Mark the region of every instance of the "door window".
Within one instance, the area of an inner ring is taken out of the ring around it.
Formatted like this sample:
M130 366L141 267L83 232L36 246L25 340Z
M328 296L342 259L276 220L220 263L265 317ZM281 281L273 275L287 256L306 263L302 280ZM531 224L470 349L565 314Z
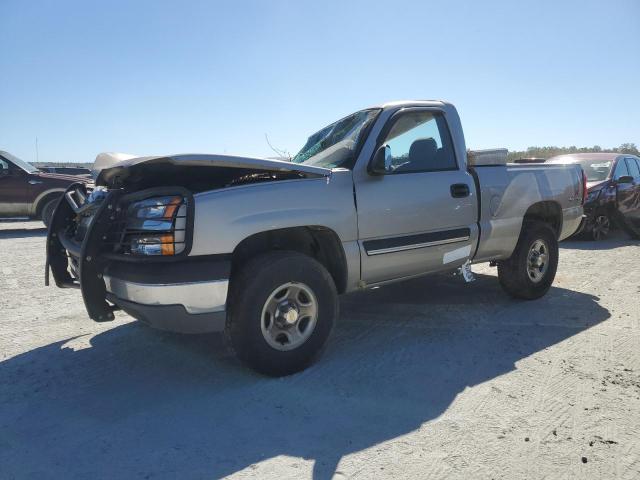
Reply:
M394 122L385 139L384 144L390 147L392 170L389 174L453 170L457 169L455 157L448 129L443 115L437 112L420 110L400 114Z
M635 159L633 158L626 158L627 166L630 175L636 179L640 178L640 169Z
M614 179L617 180L622 177L624 176L628 176L629 174L625 161L622 159L617 162L617 163L614 174Z

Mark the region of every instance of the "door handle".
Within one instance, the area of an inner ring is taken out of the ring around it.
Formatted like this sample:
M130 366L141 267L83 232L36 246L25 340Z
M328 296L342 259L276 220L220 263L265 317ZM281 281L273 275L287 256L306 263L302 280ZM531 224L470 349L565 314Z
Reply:
M29 180L28 183L32 185L41 184L44 182L37 180Z
M459 184L455 184L451 185L450 189L451 195L454 198L462 198L466 197L470 195L470 189L468 185L463 183Z

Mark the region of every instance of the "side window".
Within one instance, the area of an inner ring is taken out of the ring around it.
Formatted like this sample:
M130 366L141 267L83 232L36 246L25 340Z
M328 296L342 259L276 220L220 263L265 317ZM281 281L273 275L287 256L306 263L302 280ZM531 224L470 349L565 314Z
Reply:
M625 159L620 159L617 163L614 173L614 180L618 180L620 178L624 176L628 176L629 174L626 164L624 160Z
M3 171L6 175L6 172L8 172L9 167L8 163L1 158L0 159L0 170Z
M640 169L637 163L636 159L627 157L629 158L626 158L627 166L630 175L636 179L640 178Z
M437 112L427 111L412 111L400 115L394 122L385 139L384 144L390 147L392 173L424 172L450 170L457 169L454 153L449 132L443 115Z

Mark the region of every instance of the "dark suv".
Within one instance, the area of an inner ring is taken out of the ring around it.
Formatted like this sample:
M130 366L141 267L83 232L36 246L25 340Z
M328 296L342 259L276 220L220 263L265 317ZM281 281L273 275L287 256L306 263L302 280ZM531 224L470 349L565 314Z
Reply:
M40 218L47 226L59 198L69 185L80 181L85 183L89 180L77 176L47 173L42 172L30 164L6 152L0 151L0 217L21 217Z
M607 236L611 228L613 222L622 228L633 238L640 239L640 159L634 155L614 153L586 153L556 156L550 159L545 163L575 163L580 164L587 177L588 196L584 208L586 217L581 230L582 234L596 240L601 240Z

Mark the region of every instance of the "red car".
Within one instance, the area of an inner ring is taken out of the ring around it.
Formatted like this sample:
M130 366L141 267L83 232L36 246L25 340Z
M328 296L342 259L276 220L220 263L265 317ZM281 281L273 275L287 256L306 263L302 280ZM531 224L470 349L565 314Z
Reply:
M584 236L597 240L603 239L608 235L613 222L625 230L632 238L640 239L640 158L630 154L610 153L582 153L576 154L562 155L550 158L546 163L580 164L587 178L588 195L584 206L585 220L579 231Z
M70 184L80 182L87 183L89 180L76 176L41 172L30 164L4 151L0 151L0 217L27 217L37 219L42 219L47 226L60 197Z

